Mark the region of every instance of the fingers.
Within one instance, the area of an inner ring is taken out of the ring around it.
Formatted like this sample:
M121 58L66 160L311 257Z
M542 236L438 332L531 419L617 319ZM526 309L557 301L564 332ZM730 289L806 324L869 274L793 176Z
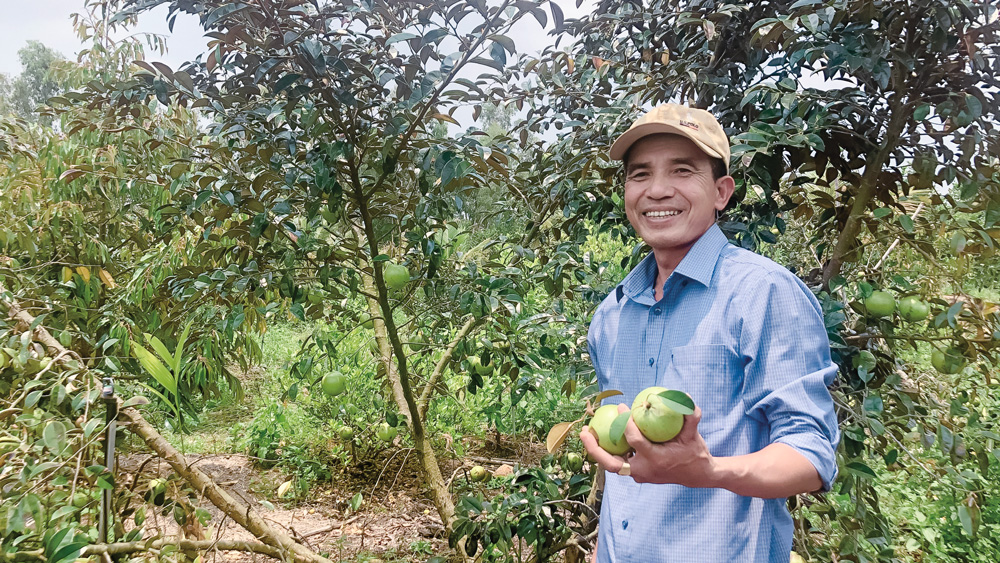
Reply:
M624 459L618 456L613 455L600 447L595 437L590 432L588 427L584 426L580 433L580 438L587 451L595 461L601 465L606 470L617 473L621 469Z

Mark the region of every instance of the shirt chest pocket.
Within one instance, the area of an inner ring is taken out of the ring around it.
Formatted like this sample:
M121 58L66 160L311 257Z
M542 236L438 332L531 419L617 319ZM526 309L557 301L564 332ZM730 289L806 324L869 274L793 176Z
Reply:
M743 370L738 357L726 345L693 345L674 348L671 352L671 361L665 375L664 386L686 392L702 410L702 419L698 426L702 436L725 428L728 419L734 416L740 416L743 410L740 394L743 378Z

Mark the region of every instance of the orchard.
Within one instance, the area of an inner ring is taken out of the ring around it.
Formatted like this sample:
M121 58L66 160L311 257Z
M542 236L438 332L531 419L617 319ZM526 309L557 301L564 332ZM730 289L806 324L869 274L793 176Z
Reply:
M997 7L989 2L582 2L537 0L375 1L82 0L74 24L87 46L66 60L36 44L23 51L23 75L0 83L0 561L199 560L223 551L294 561L584 561L594 548L602 470L585 456L577 433L585 423L611 454L629 451L623 432L630 419L651 442L673 440L696 407L682 389L649 388L630 405L614 389L599 394L585 338L593 311L647 252L626 219L620 163L607 158L608 146L642 110L665 101L683 101L716 114L730 138L736 194L718 222L731 243L766 255L794 272L818 298L838 370L832 389L840 425L839 476L831 491L789 498L795 532L793 561L1000 561L1000 387L996 368L1000 346L1000 111ZM197 27L205 49L191 60L168 66L157 56L167 37L135 34L147 17ZM548 39L540 51L522 48L525 33Z

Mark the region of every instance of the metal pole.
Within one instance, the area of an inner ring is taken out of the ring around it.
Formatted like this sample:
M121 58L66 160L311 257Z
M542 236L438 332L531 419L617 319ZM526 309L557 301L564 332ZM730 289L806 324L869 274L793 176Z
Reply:
M104 452L105 456L105 466L111 476L111 483L115 484L115 455L116 421L118 411L117 400L115 396L113 380L109 377L103 379L103 386L101 398L106 407L106 428ZM99 540L102 544L108 541L109 524L112 511L112 500L114 489L102 489L101 505L99 517Z

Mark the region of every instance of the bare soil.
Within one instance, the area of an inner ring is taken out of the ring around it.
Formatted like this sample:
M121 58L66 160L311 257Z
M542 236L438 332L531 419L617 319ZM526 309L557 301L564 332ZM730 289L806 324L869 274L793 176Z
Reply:
M380 464L365 460L353 466L335 468L331 482L316 484L310 488L305 499L285 501L278 498L277 490L289 477L280 468L263 469L246 455L225 453L189 457L192 463L253 508L273 525L282 529L314 550L336 561L426 561L430 556L449 554L444 528L433 504L424 493L415 452L406 447L389 452ZM471 453L464 461L442 460L442 474L464 481L464 473L474 464L481 464L498 475L509 474L516 466L536 464L545 453L543 445L524 441L508 441L499 436L489 436L485 442L469 444ZM171 472L167 463L147 455L131 454L120 458L118 473L126 485L141 494L148 490L148 480L157 477L168 478ZM189 497L191 504L208 512L212 517L200 532L203 539L254 540L251 534L226 517L207 500ZM181 531L170 513L147 503L144 537L177 537ZM213 560L230 561L267 560L262 556L239 552L220 552L205 555ZM356 512L350 509L352 496L360 492L364 502ZM129 517L126 528L136 526Z

